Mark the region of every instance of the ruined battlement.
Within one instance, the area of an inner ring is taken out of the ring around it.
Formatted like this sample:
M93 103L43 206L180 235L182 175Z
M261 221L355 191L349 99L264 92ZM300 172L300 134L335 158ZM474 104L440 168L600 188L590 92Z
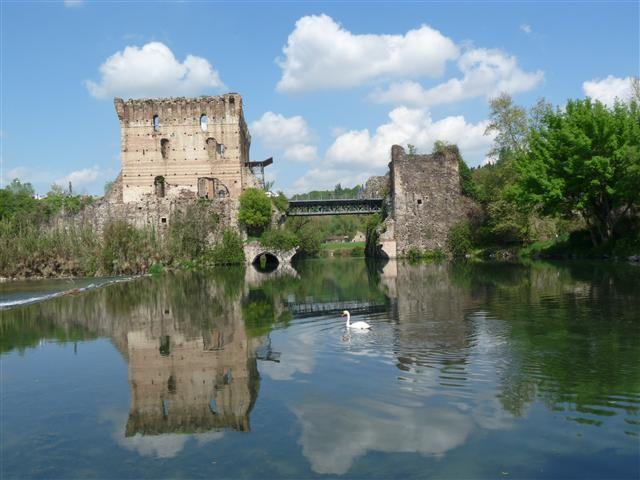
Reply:
M223 95L191 98L133 99L125 101L119 98L114 99L114 105L121 127L122 199L123 203L140 202L151 196L162 198L177 198L190 191L200 197L237 199L245 188L255 186L257 182L248 167L251 138L244 117L242 107L242 98L237 92Z
M216 122L222 121L228 123L236 123L238 116L240 126L248 133L246 123L243 116L242 99L241 95L236 93L230 93L219 96L181 97L135 99L124 100L120 98L114 98L114 104L119 120L129 126L149 127L149 119L157 115L161 120L160 125L200 125L201 115L207 115L211 121Z

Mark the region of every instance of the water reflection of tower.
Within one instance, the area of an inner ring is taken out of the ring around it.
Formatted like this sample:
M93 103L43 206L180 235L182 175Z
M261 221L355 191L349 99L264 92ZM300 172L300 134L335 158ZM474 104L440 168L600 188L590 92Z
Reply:
M381 274L381 281L391 299L393 315L398 324L396 330L396 352L399 362L399 369L409 368L413 365L427 365L432 366L434 362L440 366L465 365L467 350L473 338L473 326L466 320L466 316L476 302L468 289L458 287L452 277L452 268L447 264L432 264L410 265L392 261L386 264Z
M131 436L136 434L151 435L166 433L197 433L222 428L230 428L240 431L250 431L249 414L256 400L259 383L253 340L247 337L242 318L237 308L225 311L206 328L195 334L180 328L182 321L174 316L171 309L163 309L161 317L149 320L144 328L129 331L127 335L129 370L129 379L132 397L126 435Z

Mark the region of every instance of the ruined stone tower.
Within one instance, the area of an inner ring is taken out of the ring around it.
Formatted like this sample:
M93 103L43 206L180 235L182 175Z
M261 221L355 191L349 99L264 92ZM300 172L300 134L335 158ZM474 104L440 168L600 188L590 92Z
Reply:
M151 197L172 199L189 192L205 198L238 198L243 189L256 185L256 179L251 173L248 166L251 139L243 114L241 95L234 93L224 95L193 98L143 99L124 101L117 97L114 102L121 128L122 198L123 203L138 202Z
M458 222L467 218L473 203L461 194L459 171L459 155L457 150L445 150L444 152L427 155L407 154L401 146L394 145L391 150L390 175L388 188L390 201L388 216L385 220L383 232L377 241L382 254L390 258L406 256L410 250L428 251L439 250L447 251L447 239L450 228Z

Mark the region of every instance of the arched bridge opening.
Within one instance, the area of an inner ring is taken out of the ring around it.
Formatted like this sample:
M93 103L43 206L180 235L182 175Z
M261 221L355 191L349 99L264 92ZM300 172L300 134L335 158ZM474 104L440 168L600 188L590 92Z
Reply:
M275 271L278 267L280 263L278 257L274 254L266 251L256 255L252 263L257 270L264 273L269 273Z

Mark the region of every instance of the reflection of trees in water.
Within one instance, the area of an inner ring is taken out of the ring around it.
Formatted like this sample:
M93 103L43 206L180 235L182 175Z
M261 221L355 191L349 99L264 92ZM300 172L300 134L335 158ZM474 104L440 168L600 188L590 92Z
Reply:
M488 285L485 305L490 314L508 325L509 331L505 350L506 366L501 373L503 386L500 397L503 407L516 415L521 415L536 394L555 410L574 409L580 414L572 419L597 424L598 420L588 419L589 415L613 415L619 407L628 414L638 413L640 403L627 396L628 392L640 393L640 378L638 364L640 347L640 272L632 266L590 263L551 264L535 263L527 266L507 267L495 265L480 265L466 270L466 281ZM617 402L609 401L617 395L621 396Z
M555 410L576 410L567 418L598 424L598 416L612 415L621 410L630 416L639 412L640 374L640 271L625 265L532 263L528 265L516 264L484 264L398 265L392 291L398 292L393 300L394 316L398 322L394 341L398 368L406 372L419 372L429 381L425 368L437 370L439 384L452 387L466 386L473 355L483 354L495 366L500 386L497 394L502 408L516 416L522 415L533 400L538 397Z

